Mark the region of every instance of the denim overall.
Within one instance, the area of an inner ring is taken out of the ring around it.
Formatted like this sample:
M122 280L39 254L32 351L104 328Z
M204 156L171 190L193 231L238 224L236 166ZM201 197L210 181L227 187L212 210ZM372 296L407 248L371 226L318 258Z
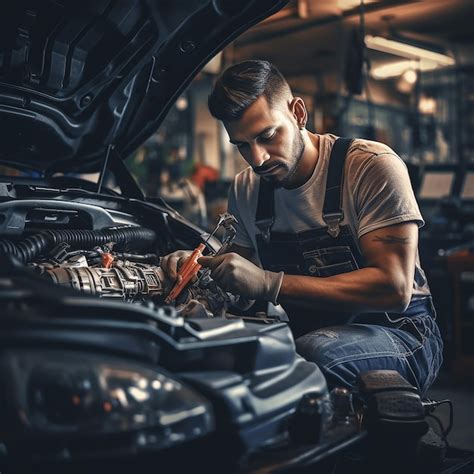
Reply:
M442 341L435 321L436 315L430 296L419 299L412 299L408 308L403 314L387 313L356 314L349 312L322 311L317 308L309 310L285 304L290 326L296 339L297 351L308 360L316 362L324 372L330 385L352 386L358 373L366 370L379 369L396 369L422 392L428 388L436 376L442 361ZM342 181L346 154L352 139L338 138L331 151L322 216L327 227L292 233L273 232L271 228L274 222L274 188L266 180L260 180L255 223L259 232L256 236L258 252L263 268L276 272L283 271L287 274L326 277L353 271L363 267L365 262L348 225L343 225L342 196Z

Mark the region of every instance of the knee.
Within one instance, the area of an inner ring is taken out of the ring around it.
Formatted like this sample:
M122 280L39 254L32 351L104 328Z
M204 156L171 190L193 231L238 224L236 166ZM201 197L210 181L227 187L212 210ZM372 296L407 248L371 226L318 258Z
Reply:
M295 342L296 352L308 361L316 363L319 367L324 367L331 360L328 356L332 351L330 350L333 345L338 343L337 333L333 334L331 330L326 329L324 330L317 330L299 337Z
M327 368L333 360L328 346L334 344L338 343L337 339L332 340L326 340L327 336L315 333L311 333L300 337L295 342L297 353L308 361L316 363L324 375L329 388L331 389L336 386L342 386L347 388L351 387L354 377L348 377L347 371L343 364L337 366L331 369Z

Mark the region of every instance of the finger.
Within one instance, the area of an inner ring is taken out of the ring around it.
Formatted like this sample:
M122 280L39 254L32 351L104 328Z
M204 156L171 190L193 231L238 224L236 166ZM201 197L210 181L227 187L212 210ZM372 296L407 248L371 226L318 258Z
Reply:
M213 257L203 256L198 258L197 262L204 267L213 268L211 267L212 263Z
M223 266L218 266L218 267L211 271L211 278L217 282L218 284L222 284L224 280L225 274L225 272Z
M168 265L169 267L169 259L170 257L168 255L166 256L161 257L160 262L160 266L166 275L169 276Z
M175 257L171 257L167 260L166 265L164 269L168 274L170 278L174 280L177 278L178 264L179 260L178 258L174 256Z
M182 256L176 259L176 268L177 270L181 269L186 262L188 258L187 256Z
M177 272L179 268L182 264L186 259L191 252L189 251L180 250L164 256L160 260L160 265L166 276L174 281L177 277Z
M210 257L212 256L204 256L202 257L201 257L197 260L199 264L200 264L204 267L210 268L211 270L217 268L223 260L224 256Z

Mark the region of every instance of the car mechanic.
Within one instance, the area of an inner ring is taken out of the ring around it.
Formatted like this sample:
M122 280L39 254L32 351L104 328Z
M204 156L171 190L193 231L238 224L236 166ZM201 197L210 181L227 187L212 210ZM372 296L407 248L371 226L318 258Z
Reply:
M418 230L424 223L413 192L406 166L393 150L381 143L362 139L347 139L328 134L312 133L306 129L308 114L304 101L294 95L281 73L268 61L252 60L234 65L225 70L218 79L208 101L210 113L224 124L230 139L250 166L236 176L230 189L228 209L238 220L236 238L229 252L215 257L201 257L198 262L211 270L211 276L222 289L249 299L265 300L285 307L296 342L297 352L306 359L317 363L331 385L352 387L359 372L376 369L392 369L398 371L424 394L435 378L442 361L442 342L428 284L418 257ZM162 258L162 268L173 280L190 251L177 251Z

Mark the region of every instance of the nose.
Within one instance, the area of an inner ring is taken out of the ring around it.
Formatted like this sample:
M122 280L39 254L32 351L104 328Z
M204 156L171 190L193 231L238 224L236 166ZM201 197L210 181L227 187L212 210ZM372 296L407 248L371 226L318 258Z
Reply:
M270 155L266 150L265 148L257 144L253 144L250 146L251 162L250 164L254 167L259 167L263 165L269 158L270 160Z

